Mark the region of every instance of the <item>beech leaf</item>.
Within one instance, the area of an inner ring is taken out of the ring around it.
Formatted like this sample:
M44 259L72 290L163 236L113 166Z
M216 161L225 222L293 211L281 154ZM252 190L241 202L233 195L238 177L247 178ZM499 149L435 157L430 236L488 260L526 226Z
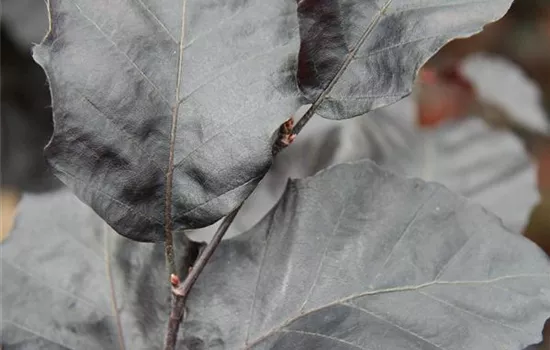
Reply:
M550 311L550 264L545 254L530 241L503 228L500 220L477 205L437 184L402 178L379 168L369 160L332 167L311 178L290 181L279 204L252 230L222 243L192 291L188 303L189 313L184 326L186 338L202 344L194 348L247 349L485 349L522 349L541 340L541 328Z
M50 31L42 43L34 49L34 58L46 71L51 88L55 130L46 152L59 178L121 235L140 241L162 241L167 232L203 227L213 223L237 207L252 191L269 168L278 127L294 113L301 104L313 103L308 112L311 116L316 110L331 118L346 118L395 101L409 92L416 71L427 58L452 37L468 35L480 29L482 25L503 15L512 0L450 3L442 0L417 1L342 0L338 1L200 0L49 0Z
M410 93L417 71L432 55L453 38L464 37L478 32L485 23L499 19L510 6L510 2L505 0L490 1L388 0L362 1L334 0L300 0L298 5L301 41L298 75L299 85L315 112L329 119L344 119L363 114L367 111L393 103Z
M325 349L494 349L519 350L542 341L541 331L550 311L550 263L544 252L527 239L503 229L499 220L480 207L438 185L399 177L379 168L368 160L355 163L338 165L309 178L291 181L278 205L256 226L245 234L223 241L189 296L187 315L179 338L178 349L272 349L276 350ZM54 194L26 195L22 198L18 223L10 238L2 246L1 321L2 346L8 349L161 349L169 308L170 289L167 285L163 244L141 244L114 234L102 220L65 190Z
M0 323L1 345L3 349L42 349L46 350L73 349L116 349L117 339L116 319L114 312L109 279L110 267L104 253L110 228L82 203L78 202L72 194L65 190L57 193L37 195L24 194L19 205L19 213L11 237L2 244L0 260L2 272L2 282L0 286L0 305L2 322Z

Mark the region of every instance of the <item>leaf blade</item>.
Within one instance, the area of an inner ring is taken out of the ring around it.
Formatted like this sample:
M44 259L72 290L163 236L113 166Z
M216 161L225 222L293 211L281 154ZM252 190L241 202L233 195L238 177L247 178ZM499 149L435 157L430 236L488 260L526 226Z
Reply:
M465 5L429 6L438 2L421 3L420 10L396 1L302 1L298 3L300 19L296 15L297 4L291 0L275 3L262 0L202 1L191 0L135 1L50 0L51 28L43 43L35 48L34 58L47 72L53 98L55 130L46 152L59 177L119 233L139 241L163 241L166 232L178 232L210 225L237 207L252 191L271 165L273 144L280 124L289 118L301 103L314 102L307 115L317 112L330 117L344 118L364 113L371 108L394 102L406 94L416 68L447 39L477 29L481 24L502 14L510 0ZM458 16L456 21L447 23L441 19L458 8L462 14L476 13L475 17ZM306 74L300 73L310 60L315 64L319 57L331 57ZM299 49L300 39L303 46L318 50L305 57ZM314 39L307 34L318 33L334 45ZM414 50L411 58L406 58L404 45ZM304 18L312 21L309 32L304 30ZM297 70L302 90L295 84ZM442 27L446 39L438 38ZM353 43L351 52L347 52L348 43ZM306 9L314 15L307 19Z
M6 346L37 347L47 349L75 349L80 347L93 348L108 348L117 343L115 320L112 313L101 240L103 222L87 209L83 204L73 200L71 194L62 192L52 196L26 195L22 198L21 205L22 212L11 240L3 244L1 257L3 278L0 302L2 313L2 344ZM68 198L70 205L71 221L56 220L56 216L61 208L66 208ZM48 230L41 229L48 226Z
M425 349L430 347L413 333L444 349L477 348L513 349L540 341L540 329L550 308L550 288L549 261L542 252L527 240L503 230L499 221L476 206L438 186L401 178L380 170L368 161L332 167L312 178L292 181L279 205L252 230L223 243L192 293L181 346L196 347L300 349L327 348L355 349L376 346L394 349ZM2 339L9 344L34 344L38 339L31 334L13 330L9 322L14 322L37 334L43 334L53 349L52 341L78 350L83 343L90 347L110 348L117 343L117 326L113 316L101 322L104 328L94 326L102 314L111 314L109 286L103 256L104 244L108 242L115 291L122 325L128 335L125 346L138 349L154 349L161 345L170 292L163 286L165 268L162 244L144 245L107 232L102 221L66 191L51 195L25 196L21 205L23 226L18 225L12 239L3 245L2 263L12 259L47 283L57 288L44 292L44 288L21 278L24 274L5 271L2 285L3 333L15 335ZM72 317L66 312L51 312L74 303L72 294L83 300L76 304L88 307ZM340 214L341 221L327 252L316 247L325 247ZM20 290L22 285L26 291L37 290L41 297L31 298ZM407 206L400 220L395 214L395 206ZM68 277L84 274L83 283L76 283ZM58 326L53 338L48 333L53 323ZM25 255L32 251L34 259L25 263ZM75 264L73 256L85 257L81 264ZM251 326L250 341L246 343L247 324ZM42 237L32 229L40 222ZM320 261L325 261L319 274L315 268ZM409 233L396 245L408 225ZM409 206L403 198L418 199ZM267 254L259 275L264 250ZM439 188L439 193L432 197L433 188ZM341 214L346 200L348 208ZM365 309L375 316L356 309Z
M301 60L298 70L298 78L301 89L312 104L310 114L317 113L329 119L344 119L354 117L395 102L409 94L417 72L427 59L447 42L456 37L469 36L479 31L483 23L495 21L503 15L510 6L509 2L490 3L481 1L448 3L429 2L379 1L364 2L354 1L335 1L310 0L300 2L298 7L302 38L300 52ZM327 39L340 42L331 44L324 50L323 45ZM312 22L311 18L324 18L325 21ZM464 11L464 17L456 16L457 11ZM319 75L313 80L310 75ZM398 78L394 72L400 72Z
M504 231L499 220L436 184L426 184L419 180L406 180L377 168L374 164L366 161L335 166L309 179L291 181L281 201L267 217L248 233L224 242L199 280L189 299L189 317L184 325L187 337L200 339L205 344L222 344L228 349L285 348L303 349L331 347L350 349L373 346L396 349L458 349L462 347L516 348L536 342L550 304L547 292L550 288L548 260L540 250L523 238ZM301 332L342 339L337 345L297 336ZM323 249L341 214L341 221L327 253ZM349 306L369 311L372 315L351 311ZM342 207L347 204L349 209L342 214ZM262 254L266 255L264 264L260 263ZM323 265L319 274L315 266Z
M298 45L292 18L292 1L266 6L261 1L195 2L188 4L188 25L181 42L175 42L173 34L182 22L169 9L185 10L177 1L156 2L138 1L96 2L51 0L50 5L52 16L52 29L42 44L35 48L35 58L47 72L54 101L55 131L46 151L60 178L121 234L142 241L164 240L164 230L175 231L209 225L231 211L251 192L270 164L272 138L278 126L296 110L298 94L292 90L293 53ZM244 162L248 171L240 171ZM274 43L278 50L269 52ZM217 23L214 28L205 24Z

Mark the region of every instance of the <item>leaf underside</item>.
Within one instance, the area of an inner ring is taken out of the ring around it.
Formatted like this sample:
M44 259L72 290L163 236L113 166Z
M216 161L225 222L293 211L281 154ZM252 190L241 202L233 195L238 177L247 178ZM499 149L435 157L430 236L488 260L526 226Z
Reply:
M497 218L440 185L401 178L379 168L369 161L335 166L309 179L291 181L281 201L258 225L246 234L223 242L197 283L188 301L189 315L184 326L186 339L194 339L205 348L245 349L521 349L540 340L540 330L550 312L550 285L549 262L544 253L526 239L506 231Z
M380 0L375 1L317 0L302 0L298 2L301 43L297 76L300 88L318 114L331 119L346 119L395 102L410 93L414 79L418 70L432 54L453 38L467 36L475 33L486 23L502 16L510 6L510 2L504 0L492 1Z
M277 206L251 231L222 243L191 293L179 348L198 349L272 349L276 350L325 349L496 349L517 350L541 340L540 331L550 311L550 264L544 253L528 240L503 230L498 219L441 186L398 177L366 161L333 167L311 178L292 181ZM2 245L1 322L2 345L7 349L144 349L161 349L168 311L170 294L165 282L163 244L140 244L115 234L93 213L67 191L52 194L24 196L21 203L21 215L11 238Z
M25 195L20 204L18 221L12 235L1 245L0 264L2 271L2 282L0 286L0 325L1 345L3 349L55 350L112 349L160 350L169 309L169 290L166 284L166 271L163 244L142 244L117 235L94 213L66 189L58 192L39 195ZM180 249L183 236L176 236L174 243Z
M50 0L51 29L44 41L34 49L34 58L47 72L53 101L55 130L46 152L59 178L120 234L138 241L160 241L164 239L164 229L178 231L210 225L238 206L251 192L270 166L272 158L271 149L278 126L293 114L301 104L313 103L309 113L316 111L328 118L348 118L395 101L409 93L416 69L450 38L472 34L487 22L503 16L511 0L450 3L444 0L383 2L372 0L309 1L225 0L115 0Z

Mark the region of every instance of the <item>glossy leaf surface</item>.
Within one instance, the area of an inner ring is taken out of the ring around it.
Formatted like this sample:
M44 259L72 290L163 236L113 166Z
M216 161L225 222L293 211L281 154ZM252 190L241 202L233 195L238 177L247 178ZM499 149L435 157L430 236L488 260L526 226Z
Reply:
M51 29L43 43L35 48L34 56L47 73L52 93L55 124L54 135L47 149L47 156L61 179L120 234L138 241L162 241L165 232L208 226L235 208L250 194L272 163L271 148L279 126L302 104L313 103L310 114L318 109L321 115L338 119L351 117L395 101L409 92L416 71L425 60L450 38L474 33L485 23L502 16L511 0L493 0L471 3L451 3L442 0L422 1L342 1L192 0L115 0L50 0Z
M249 232L223 242L201 277L188 302L189 314L184 324L179 346L191 349L353 349L375 347L397 349L521 349L541 341L541 329L550 311L550 262L544 253L527 239L503 229L499 220L476 205L438 185L398 177L366 161L333 167L311 178L291 181L277 207ZM20 220L11 236L2 246L2 344L7 348L75 349L115 348L124 346L128 349L160 349L169 306L162 244L140 244L114 234L99 218L66 191L51 195L27 196L22 199Z
M311 178L291 181L282 199L272 212L249 232L223 243L202 275L188 302L190 313L185 326L187 339L194 339L206 348L248 349L521 349L540 340L540 331L550 311L550 286L549 261L543 252L527 239L504 230L497 218L440 185L399 177L379 168L368 161L335 166Z

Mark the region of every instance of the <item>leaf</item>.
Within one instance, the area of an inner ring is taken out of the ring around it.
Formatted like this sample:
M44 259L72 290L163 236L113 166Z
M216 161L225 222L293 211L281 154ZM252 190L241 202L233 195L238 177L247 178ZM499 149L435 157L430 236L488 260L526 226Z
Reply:
M535 181L536 172L522 143L511 133L493 130L475 115L470 118L442 125L438 129L419 130L416 120L416 105L412 95L394 104L360 117L340 121L314 117L291 146L275 158L271 169L242 207L225 237L231 236L248 230L275 205L284 191L287 177L298 178L310 176L331 165L368 158L384 168L406 175L440 183L452 190L480 204L501 218L505 226L511 231L519 234L525 227L531 208L540 200ZM503 107L535 130L543 131L546 126L544 113L538 101L539 92L535 85L514 65L501 59L476 56L465 61L463 68L484 98ZM207 240L215 233L217 224L192 232L189 236L197 240ZM510 193L514 193L514 201L510 200Z
M379 7L379 1L299 2L256 0L200 0L130 1L50 0L51 29L43 43L35 48L34 57L47 72L53 99L55 132L46 152L59 177L120 234L139 241L161 241L165 232L202 227L214 222L238 206L251 192L270 166L272 158L271 149L279 125L292 115L300 104L315 101L308 113L331 108L342 119L397 100L406 94L416 69L449 38L473 33L484 23L503 15L511 0L451 4L441 1L392 2ZM302 67L313 65L322 70L304 73ZM337 110L344 100L354 100L345 110ZM299 81L302 91L298 88L295 76L299 66ZM340 50L347 45L352 49L348 54ZM325 38L335 39L329 46Z
M197 345L189 349L213 348L238 349L518 349L540 341L540 330L550 310L550 285L549 262L544 253L529 241L502 228L500 221L480 207L438 185L399 177L379 168L369 161L334 166L312 178L291 181L281 201L257 226L247 233L223 242L197 283L188 300L189 314L183 327L189 342Z
M458 67L456 66L443 71L439 71L435 69L425 68L421 69L418 79L417 89L418 123L421 127L432 128L437 126L447 120L454 120L464 118L468 116L472 109L476 100L476 93L470 81L461 74Z
M258 337L283 319L296 319L284 329L288 336L300 336L302 343L273 345L272 349L338 349L331 339L317 347L310 347L313 335L299 333L315 327L313 331L352 342L369 341L364 348L403 349L432 349L429 345L390 324L406 327L430 341L442 344L442 349L520 349L519 344L535 344L541 341L540 332L550 310L549 264L543 253L527 240L504 231L496 218L437 185L404 179L380 170L368 161L333 167L312 178L291 182L281 202L261 223L248 233L224 242L190 297L186 337L180 336L180 347L211 349L242 349L248 320L253 319L250 337ZM2 245L1 323L2 346L7 349L161 349L169 298L162 244L141 244L114 234L102 220L66 190L51 194L24 195L21 202L19 222L10 239ZM365 307L390 321L385 322L350 308L356 306ZM349 298L349 310L335 301L355 295L358 291L368 293L364 298ZM327 316L325 324L317 324L319 315ZM180 245L183 235L177 235L175 243ZM506 345L493 347L492 340ZM451 307L432 298L457 305ZM316 278L317 287L310 288Z
M66 189L58 192L37 195L25 194L19 205L18 225L14 229L9 239L1 245L0 264L2 271L2 282L0 286L0 336L0 345L4 349L37 349L44 350L75 349L139 349L148 350L161 349L165 325L169 310L169 287L166 283L166 273L163 244L141 244L117 235L94 213ZM179 250L185 236L177 235L174 242ZM179 257L185 259L184 254Z
M75 200L73 195L66 191L51 195L24 195L19 205L20 215L16 226L9 239L2 246L1 262L2 270L1 297L2 320L1 324L2 346L8 349L110 349L117 343L116 322L111 304L111 294L107 278L106 261L103 254L105 224L83 204Z
M524 230L524 236L528 238L534 242L550 256L550 196L547 194L541 196L540 202L533 207L527 224Z
M543 142L535 152L534 157L537 163L537 174L538 186L540 194L540 201L532 210L528 223L524 231L524 235L542 248L546 253L550 255L550 152L550 142Z
M545 144L541 145L541 149L537 150L536 159L538 164L537 167L538 170L537 175L539 191L543 194L544 193L550 193L550 137L548 137Z
M426 1L379 0L375 1L317 0L300 0L298 4L301 40L298 78L300 87L318 114L331 119L343 119L360 115L368 111L397 101L410 93L416 73L428 58L453 38L465 37L478 32L485 23L496 20L503 15L510 6L510 2L505 0L468 2L460 1L453 2L432 0Z
M46 70L52 91L55 125L54 135L46 151L60 178L111 225L120 234L140 241L159 241L164 239L164 230L178 230L209 225L237 206L252 190L270 165L273 136L278 126L297 109L298 93L294 86L295 56L298 49L297 22L293 0L270 2L257 0L205 1L71 1L51 0L51 31L34 53L35 58Z

